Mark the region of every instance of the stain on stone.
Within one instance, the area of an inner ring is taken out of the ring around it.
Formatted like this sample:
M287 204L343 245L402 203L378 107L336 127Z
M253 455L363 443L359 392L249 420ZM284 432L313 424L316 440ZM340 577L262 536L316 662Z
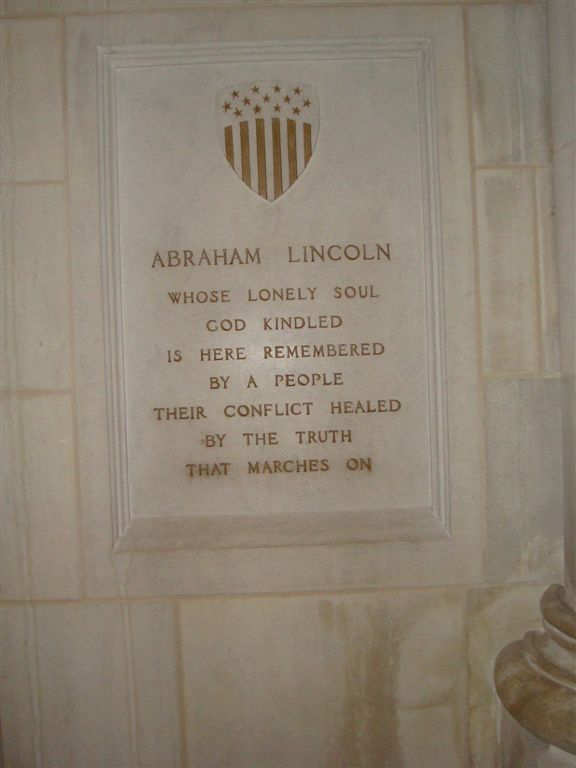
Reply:
M319 604L319 616L321 624L324 629L330 629L332 625L333 615L333 606L331 600L321 600Z
M319 609L325 631L331 634L332 641L341 645L344 655L344 666L342 670L344 689L342 705L342 725L338 747L330 762L331 766L343 768L401 768L403 764L399 743L398 720L395 708L396 695L395 664L397 657L397 643L391 623L383 606L335 604L325 600Z

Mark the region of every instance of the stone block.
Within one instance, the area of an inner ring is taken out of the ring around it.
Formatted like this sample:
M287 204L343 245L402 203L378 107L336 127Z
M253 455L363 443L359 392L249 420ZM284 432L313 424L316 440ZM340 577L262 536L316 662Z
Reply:
M182 603L182 619L189 764L236 768L251 766L312 768L361 765L377 768L424 765L428 768L443 768L464 765L465 693L462 605L459 593L439 590L434 592L408 592L337 596L202 600ZM430 752L430 732L442 727L442 736Z
M562 578L562 480L560 408L560 380L555 378L489 381L485 384L486 400L487 477L488 528L487 563L488 580L494 582L535 579L549 581Z
M534 223L532 171L490 171L479 172L477 182L482 335L484 371L488 373L532 372L539 369L539 361L536 264L536 244Z
M67 389L70 385L70 354L69 285L66 204L64 188L59 185L20 185L3 187L3 220L3 328L5 360L2 370L2 388L7 389Z
M46 604L31 608L19 607L6 609L7 637L5 660L4 711L8 714L9 733L7 758L9 766L35 765L37 760L48 766L142 766L146 768L176 768L182 765L176 674L176 652L172 605L167 603Z
M5 599L70 598L79 596L81 589L80 561L72 420L70 396L63 394L32 397L7 397L3 403L3 526L2 547L3 595Z
M476 162L480 164L545 163L550 160L550 141L547 105L548 72L547 55L547 33L545 9L542 5L483 4L471 6L468 12L468 26L469 30Z
M40 181L63 179L65 175L65 150L62 24L55 19L44 20L8 21L2 25L2 48L3 52L1 130L3 139L2 168L2 181Z

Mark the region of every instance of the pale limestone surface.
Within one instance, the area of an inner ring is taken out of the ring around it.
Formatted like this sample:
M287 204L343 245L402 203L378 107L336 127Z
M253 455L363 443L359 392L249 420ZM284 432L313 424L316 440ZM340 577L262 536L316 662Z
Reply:
M574 139L554 153L554 163L558 224L556 228L556 240L559 256L561 318L562 384L563 448L565 475L564 489L567 580L576 600L576 549L571 545L576 535L576 335L576 266L574 256L576 246L575 225L576 196L575 192L576 154L576 143Z
M552 147L554 152L575 138L574 94L576 91L576 54L574 44L574 30L576 22L576 5L570 0L554 0L547 4L548 33L551 50L550 57L550 75L552 126Z
M562 465L558 460L561 450L560 397L560 381L556 379L490 381L486 383L486 418L487 442L490 447L487 457L488 540L487 553L487 577L490 582L499 582L534 579L552 581L561 580L563 568L562 523Z
M34 749L40 755L44 766L132 766L177 768L181 764L174 614L172 604L166 603L57 605L51 604L30 608L17 606L4 608L5 653L3 698L5 756L9 766L35 765Z
M574 372L576 368L576 331L571 321L575 315L572 299L576 272L572 256L575 237L575 224L572 215L576 202L576 194L574 188L574 171L576 164L575 139L554 152L554 170L557 202L556 203L558 224L556 228L556 245L559 256L559 272L560 278L559 295L561 314L562 366L568 383L574 380Z
M356 758L362 766L418 768L496 765L496 706L491 677L494 658L502 643L537 625L540 586L470 591L468 615L464 618L461 590L401 591L366 594L184 600L180 605L189 764L348 766ZM133 765L132 750L138 748L141 766L179 765L180 742L175 661L178 655L171 603L133 603L127 614L123 603L47 605L35 609L16 606L4 608L4 697L5 757L9 766L34 765L32 734L46 733L38 745L48 766L63 765L63 749L79 764ZM471 758L466 751L466 681L468 677ZM465 622L468 636L468 675L466 671ZM100 743L104 732L113 747ZM132 710L128 702L129 695L137 696ZM86 738L74 736L81 727Z
M213 0L0 0L0 13L6 16L21 17L39 15L65 15L83 13L110 13L178 10L189 10L194 8L210 6ZM270 5L271 0L219 0L220 5L232 7L241 5L265 8ZM316 5L375 5L374 0L315 0ZM380 4L437 4L439 0L381 0ZM275 5L298 6L305 6L310 0L272 0ZM535 0L485 0L492 3L531 3ZM444 3L473 3L478 0L440 0Z
M548 3L549 37L551 52L553 142L554 156L554 184L556 208L555 230L560 286L560 319L562 370L562 405L563 427L565 550L566 556L565 583L573 603L576 604L576 343L576 220L574 214L576 207L576 118L575 63L576 17L574 4L569 2Z
M478 208L480 272L484 365L486 372L528 372L537 370L539 364L537 342L536 246L533 222L533 183L531 171L511 171L489 170L478 173Z
M470 41L476 160L479 164L548 163L550 159L546 88L548 80L545 10L541 4L516 6L511 4L502 6L480 5L472 6L468 11Z
M6 364L2 369L2 387L6 389L65 389L69 386L70 362L69 294L66 203L65 190L60 185L4 187L2 240L3 260L3 315L2 332L5 342Z
M2 164L2 181L61 180L65 174L64 114L62 31L62 24L56 20L39 21L3 23L1 31L3 56L2 77L2 97L5 105L2 110L1 127L3 141Z
M536 220L538 259L538 275L540 299L540 316L542 339L542 366L544 371L551 373L558 373L560 368L558 301L558 262L554 238L554 225L555 215L552 166L535 169Z
M2 487L3 509L2 552L2 596L7 599L26 599L54 597L78 597L80 590L80 562L76 489L74 480L73 431L70 395L62 394L37 397L8 397L2 401Z
M0 689L0 699L2 714L3 743L2 748L3 758L8 766L33 766L40 753L39 739L40 734L35 714L38 704L38 680L36 672L35 649L35 636L33 618L33 610L29 605L16 607L3 607L0 612L0 618L2 629L1 663L2 685Z
M188 733L186 765L249 766L374 766L444 768L466 764L465 645L462 591L443 591L433 594L425 592L328 596L190 600L181 602L185 710ZM7 703L5 754L9 765L34 765L33 744L19 734L37 732L44 765L181 766L174 615L171 602L126 604L119 603L4 608L6 632L3 694ZM431 748L427 734L433 731L443 733Z
M464 647L461 598L457 593L378 595L187 601L182 606L186 708L189 725L188 756L191 765L240 767L245 766L350 766L446 768L465 764L463 659ZM443 734L433 745L425 735L438 728Z
M2 0L0 7L3 15L7 17L19 17L49 15L61 15L79 13L107 12L109 0Z

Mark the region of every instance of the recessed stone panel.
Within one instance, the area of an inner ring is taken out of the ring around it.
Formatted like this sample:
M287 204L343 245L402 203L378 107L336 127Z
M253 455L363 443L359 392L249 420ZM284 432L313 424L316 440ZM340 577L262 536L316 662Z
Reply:
M128 47L101 51L105 254L111 398L110 427L115 442L116 532L118 546L294 544L375 540L402 536L435 537L445 534L447 503L446 426L442 395L443 349L440 209L437 192L433 50L426 37L394 40L305 41L283 44Z

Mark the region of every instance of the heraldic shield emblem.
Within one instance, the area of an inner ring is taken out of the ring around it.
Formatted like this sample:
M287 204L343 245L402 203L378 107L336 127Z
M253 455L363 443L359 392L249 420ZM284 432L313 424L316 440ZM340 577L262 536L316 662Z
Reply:
M319 107L316 89L311 86L280 81L257 81L238 84L219 90L216 100L216 115L219 127L219 139L226 158L231 167L250 189L268 201L273 202L291 187L308 165L317 141L319 126Z

